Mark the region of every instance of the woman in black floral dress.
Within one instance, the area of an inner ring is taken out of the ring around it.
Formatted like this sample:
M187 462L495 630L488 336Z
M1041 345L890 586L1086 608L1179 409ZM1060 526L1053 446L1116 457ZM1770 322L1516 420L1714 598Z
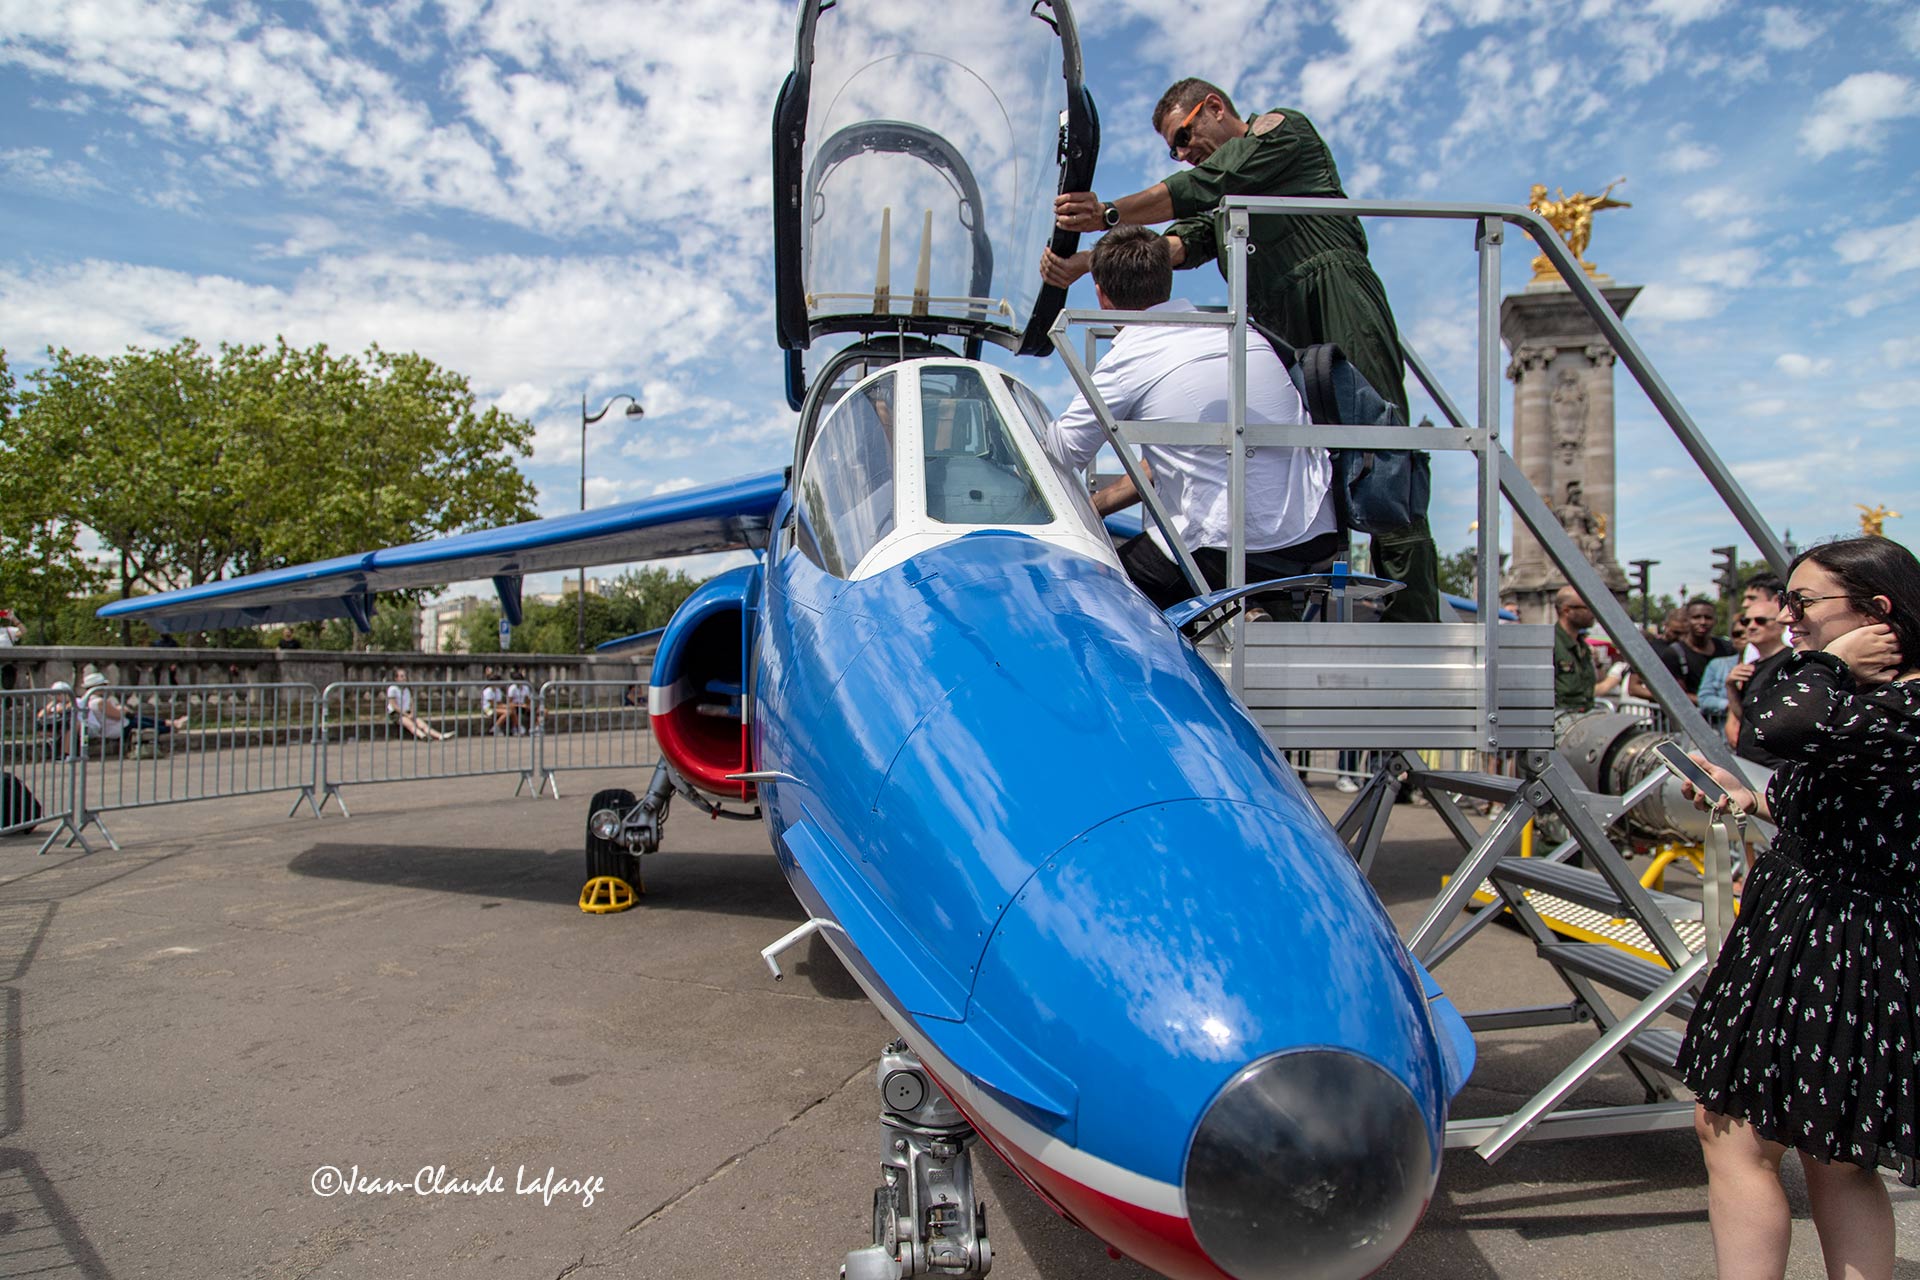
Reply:
M1695 1121L1709 1175L1709 1216L1721 1279L1782 1276L1792 1227L1778 1167L1788 1147L1799 1152L1829 1277L1891 1278L1895 1251L1893 1210L1876 1165L1891 1164L1913 1183L1920 1102L1920 685L1920 562L1897 542L1869 536L1814 547L1795 561L1784 603L1798 651L1752 716L1761 744L1784 760L1761 797L1719 768L1712 771L1740 807L1775 819L1780 834L1747 883L1739 915L1690 1021L1678 1066L1700 1102Z

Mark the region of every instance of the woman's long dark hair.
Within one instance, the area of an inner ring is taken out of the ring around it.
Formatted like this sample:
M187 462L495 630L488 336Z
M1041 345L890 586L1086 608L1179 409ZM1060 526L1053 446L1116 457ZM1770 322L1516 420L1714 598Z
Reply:
M1853 610L1891 626L1899 644L1902 670L1920 666L1920 562L1905 546L1882 536L1862 536L1820 544L1803 551L1793 562L1793 569L1809 559L1830 573L1842 584ZM1872 597L1887 596L1891 607L1883 611Z

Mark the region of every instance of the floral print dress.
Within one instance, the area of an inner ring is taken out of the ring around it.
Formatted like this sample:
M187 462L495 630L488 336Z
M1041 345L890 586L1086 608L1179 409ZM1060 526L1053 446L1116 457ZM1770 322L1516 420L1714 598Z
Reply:
M1909 1186L1916 1183L1916 1111L1920 1104L1920 750L1920 679L1870 687L1856 686L1840 660L1816 651L1791 658L1752 717L1761 745L1784 760L1767 789L1780 835L1748 879L1739 916L1690 1020L1678 1063L1684 1079L1706 1109L1748 1121L1759 1135L1826 1161L1898 1167Z

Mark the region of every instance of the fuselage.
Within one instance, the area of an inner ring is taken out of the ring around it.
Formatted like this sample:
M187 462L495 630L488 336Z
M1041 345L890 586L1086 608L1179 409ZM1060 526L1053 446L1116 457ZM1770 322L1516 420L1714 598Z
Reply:
M1403 950L1383 910L1311 799L1204 660L1109 561L1015 531L971 531L853 579L834 576L778 532L792 501L776 512L754 652L754 757L774 846L792 886L846 963L989 1142L1052 1204L1120 1249L1169 1276L1359 1275L1378 1266L1412 1229L1436 1176L1446 1104L1471 1062L1459 1020Z

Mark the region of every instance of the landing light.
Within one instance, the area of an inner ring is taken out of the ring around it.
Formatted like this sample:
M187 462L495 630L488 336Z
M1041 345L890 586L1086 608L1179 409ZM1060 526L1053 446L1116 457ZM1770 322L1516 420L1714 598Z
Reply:
M602 809L594 812L590 817L589 826L591 833L596 839L610 842L619 840L623 834L624 816L620 811L613 809Z

